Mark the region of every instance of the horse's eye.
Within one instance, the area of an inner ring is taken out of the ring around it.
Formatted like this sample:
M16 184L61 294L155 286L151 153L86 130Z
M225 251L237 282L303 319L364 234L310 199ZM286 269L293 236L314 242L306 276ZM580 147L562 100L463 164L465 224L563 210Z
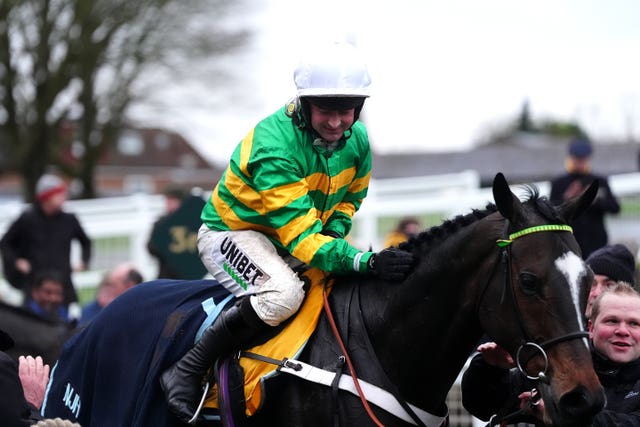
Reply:
M520 280L520 284L524 293L527 295L534 295L538 290L538 279L536 275L532 273L528 272L521 272L519 276Z

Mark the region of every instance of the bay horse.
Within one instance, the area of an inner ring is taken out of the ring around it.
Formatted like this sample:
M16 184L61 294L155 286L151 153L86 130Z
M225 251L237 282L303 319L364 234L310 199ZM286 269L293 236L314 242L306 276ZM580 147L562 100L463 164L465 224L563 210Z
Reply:
M383 426L436 425L422 417L424 411L439 420L446 415L446 397L460 371L484 335L509 351L525 374L534 379L545 403L548 425L574 427L587 425L604 404L604 394L593 369L582 316L593 275L583 261L568 223L590 205L598 190L595 183L579 197L556 208L531 185L523 202L512 191L500 172L493 181L494 204L444 222L401 244L401 248L412 252L418 260L415 269L403 283L386 283L374 277L359 275L337 276L328 299L333 314L322 313L316 329L296 360L323 370L344 372L343 377L355 373L358 379L388 392L405 411L404 417L383 410L356 395L281 373L265 382L265 401L259 411L242 424L253 426ZM180 340L192 343L198 326L182 327L186 310L179 309L187 293L199 301L210 295L213 281L161 282L141 284L125 293L104 310L89 327L69 341L53 372L42 412L45 416L71 419L88 426L181 426L167 409L158 382L158 375L181 355L170 353ZM340 335L346 352L336 342L331 317ZM158 310L167 300L173 303L171 310Z

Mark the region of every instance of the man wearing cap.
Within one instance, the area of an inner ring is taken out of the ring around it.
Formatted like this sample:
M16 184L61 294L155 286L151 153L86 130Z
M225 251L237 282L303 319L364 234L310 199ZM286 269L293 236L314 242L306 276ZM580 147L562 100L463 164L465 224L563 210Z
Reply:
M565 165L567 173L552 180L551 184L550 201L556 204L560 204L579 195L594 181L599 181L599 191L591 206L572 222L575 237L582 250L582 255L585 260L592 252L608 243L608 238L604 218L606 213L617 214L620 210L620 205L610 188L606 177L591 173L591 158L593 151L591 143L587 139L579 138L573 140L569 145Z
M605 246L593 252L586 260L587 265L591 268L594 274L594 281L591 287L585 312L585 317L590 318L593 301L606 289L612 287L619 281L625 282L634 285L636 282L636 261L635 257L626 246L619 244Z
M77 240L81 248L81 265L77 266L77 270L85 269L91 257L91 242L75 215L62 210L63 203L67 200L67 190L65 182L55 175L45 174L36 183L36 202L23 212L10 226L0 241L0 249L7 279L12 286L23 291L25 296L25 303L29 304L30 287L36 275L43 271L56 271L60 276L65 284L64 301L65 306L77 301L77 295L71 280L72 269L70 260L72 241Z

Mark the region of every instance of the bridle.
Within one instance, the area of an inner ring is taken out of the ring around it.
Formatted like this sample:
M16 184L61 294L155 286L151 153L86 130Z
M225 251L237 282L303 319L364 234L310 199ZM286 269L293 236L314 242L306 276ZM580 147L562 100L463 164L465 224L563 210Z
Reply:
M572 228L567 225L555 224L547 224L529 227L509 235L507 239L498 239L496 242L501 251L499 260L502 264L504 273L504 284L512 306L515 312L518 324L523 340L516 353L515 361L520 372L530 380L538 380L548 384L549 380L547 375L548 365L548 357L546 351L551 347L559 343L575 339L585 338L590 335L584 331L577 331L549 339L545 341L538 343L528 334L522 314L515 293L512 281L512 256L510 248L514 240L533 233L542 232L555 232L560 231L569 232L573 232ZM529 375L523 366L537 353L544 359L544 368L535 376ZM522 357L526 348L534 349L534 353L530 355L523 362Z

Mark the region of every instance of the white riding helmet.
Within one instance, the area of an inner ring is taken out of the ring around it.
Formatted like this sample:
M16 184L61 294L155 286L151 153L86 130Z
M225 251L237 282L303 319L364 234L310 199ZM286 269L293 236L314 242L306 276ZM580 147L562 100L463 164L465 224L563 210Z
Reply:
M338 97L368 97L371 80L365 63L358 51L353 45L345 43L334 43L323 47L309 50L309 58L302 60L294 72L294 81L296 85L298 97L317 96Z

